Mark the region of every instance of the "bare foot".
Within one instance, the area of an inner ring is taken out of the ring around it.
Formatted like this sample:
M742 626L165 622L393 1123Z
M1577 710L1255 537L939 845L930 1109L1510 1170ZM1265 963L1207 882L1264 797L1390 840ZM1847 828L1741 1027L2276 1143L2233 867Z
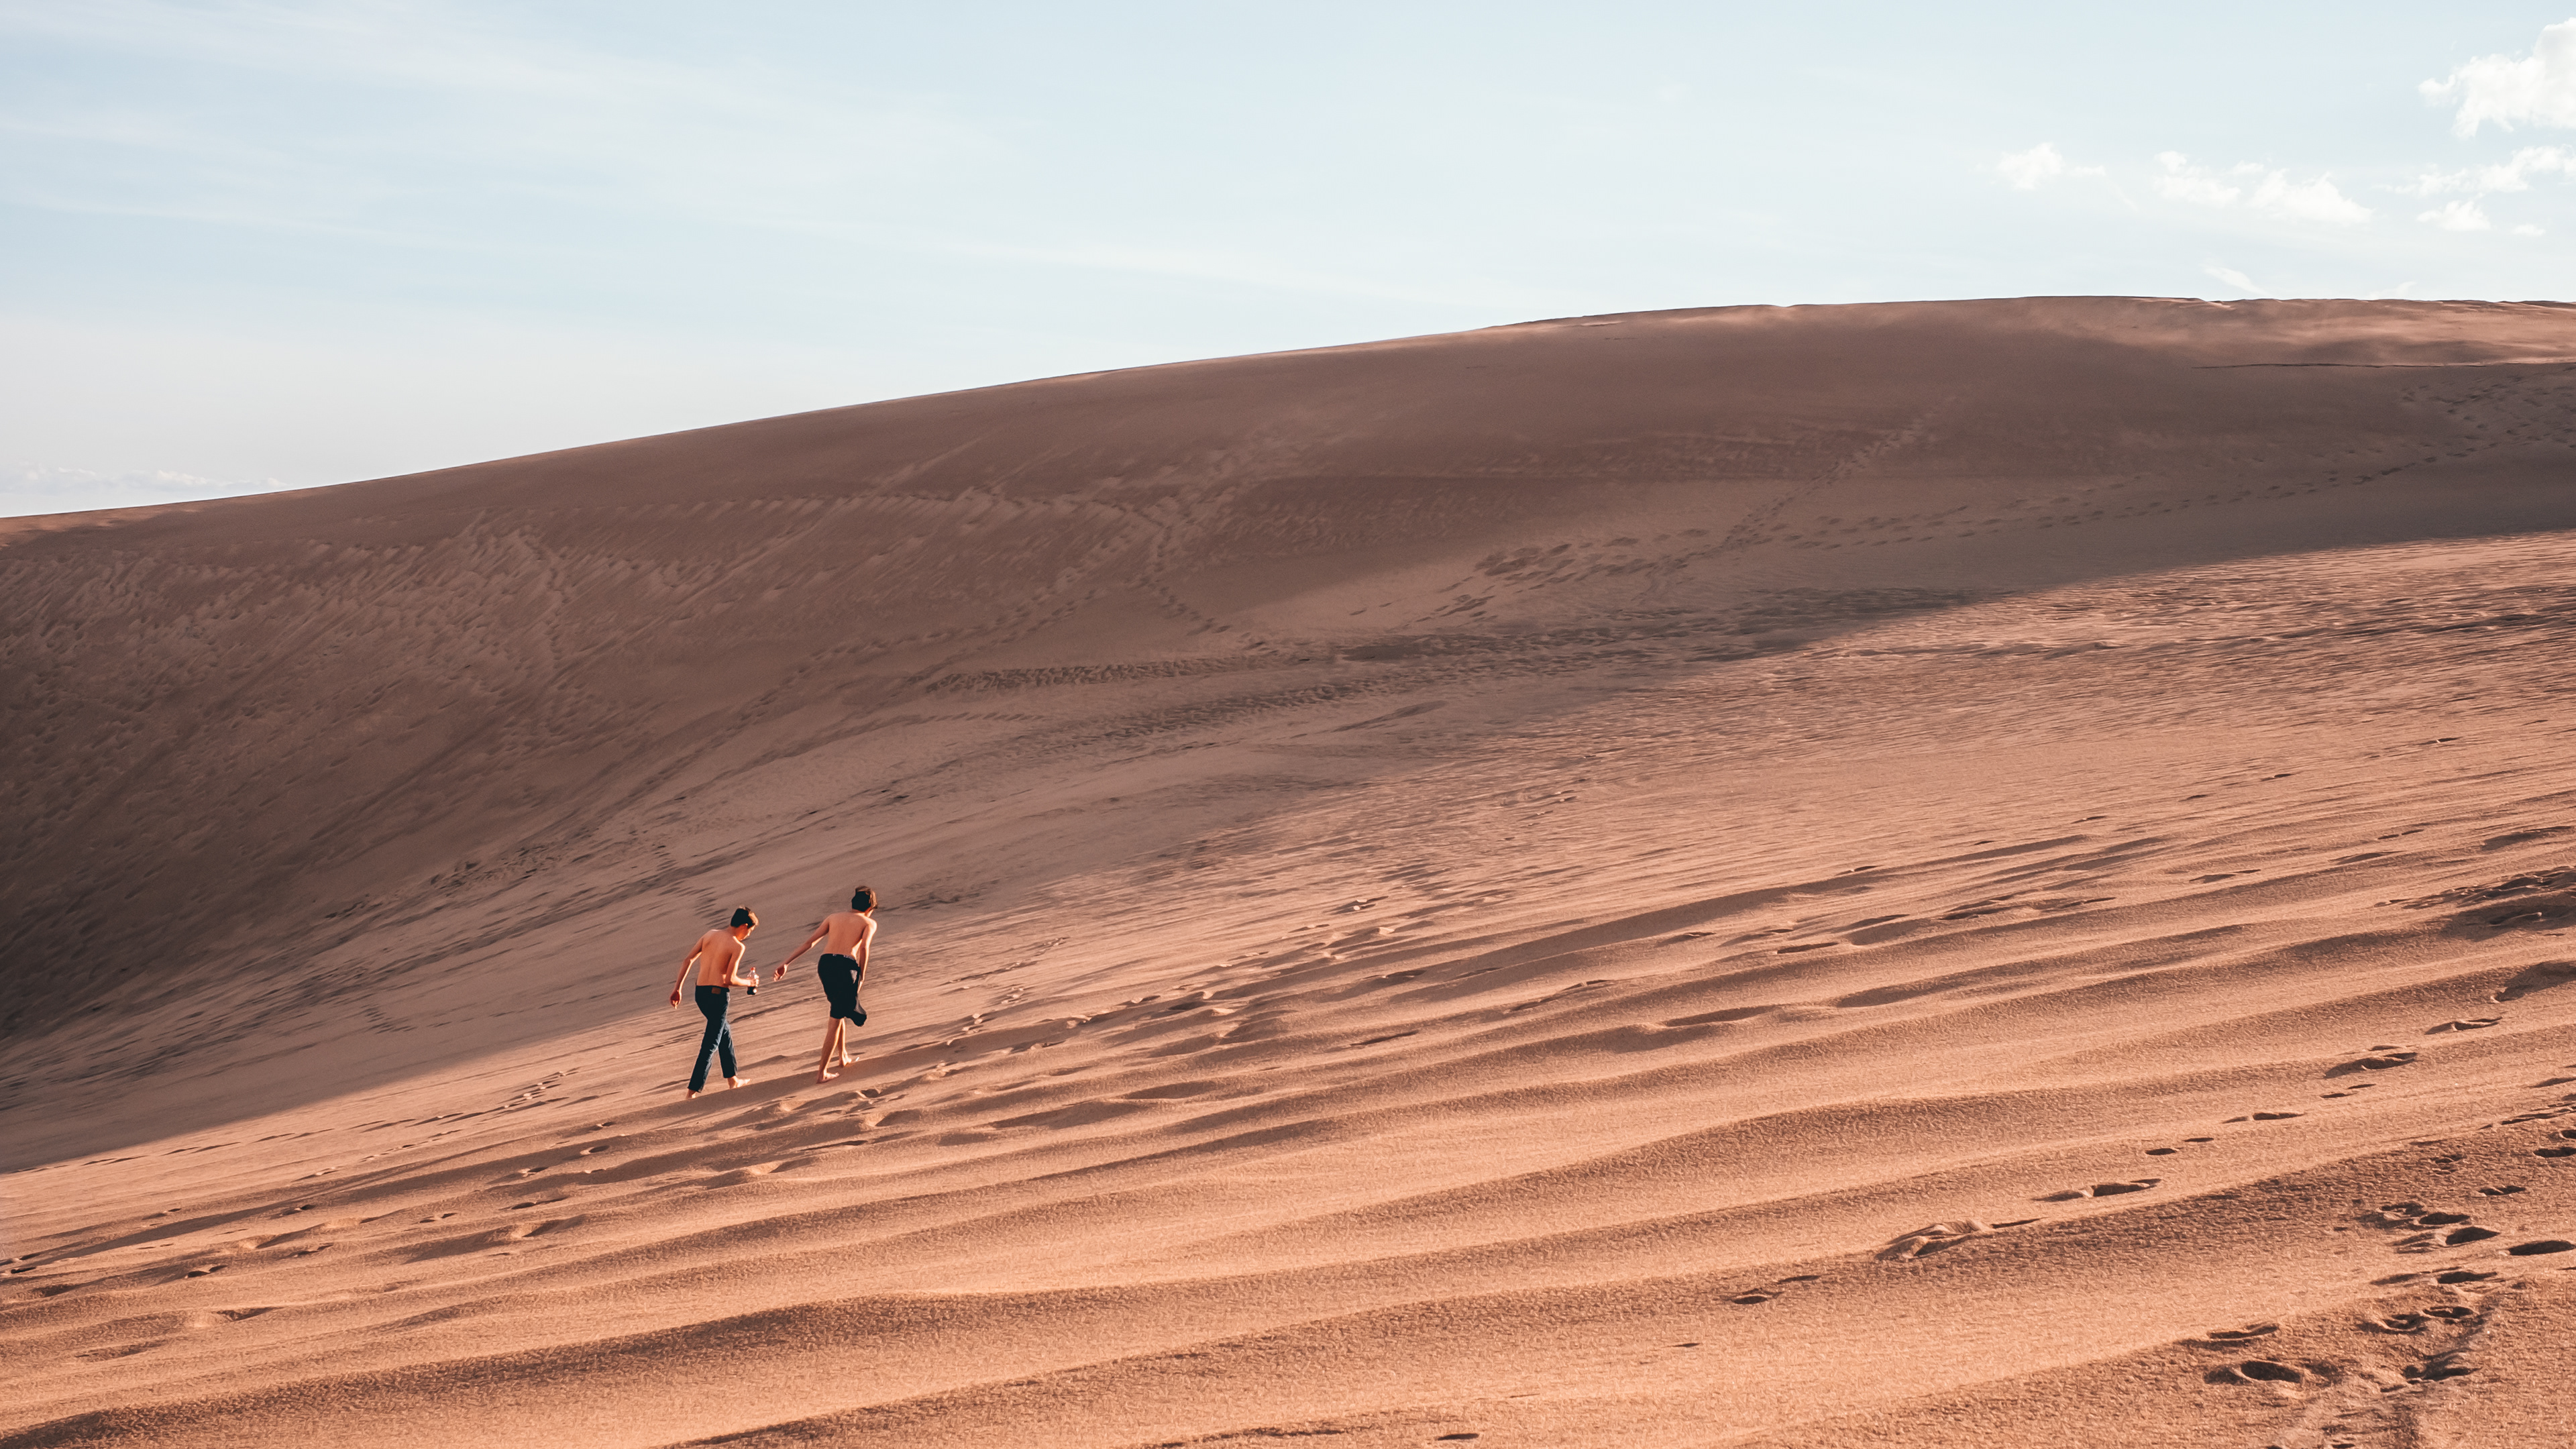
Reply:
M836 1070L825 1069L818 1072L818 1083L833 1081L839 1074Z
M702 1094L699 1090L691 1089L686 1094L686 1100L694 1100Z
M728 1088L737 1088L742 1085L741 1080L737 1077L729 1077L725 1079Z

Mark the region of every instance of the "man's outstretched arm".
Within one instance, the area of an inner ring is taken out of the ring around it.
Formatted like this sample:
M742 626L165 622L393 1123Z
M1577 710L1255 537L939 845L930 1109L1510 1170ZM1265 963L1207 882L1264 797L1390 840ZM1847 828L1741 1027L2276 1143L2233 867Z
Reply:
M783 979L789 967L795 959L818 942L824 940L828 934L828 925L818 925L805 941L777 965L774 979Z

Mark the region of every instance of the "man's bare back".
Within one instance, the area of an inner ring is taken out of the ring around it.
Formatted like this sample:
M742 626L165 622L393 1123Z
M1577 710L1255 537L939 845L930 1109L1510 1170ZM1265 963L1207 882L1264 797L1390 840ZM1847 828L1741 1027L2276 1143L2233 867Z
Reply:
M867 971L870 946L878 924L872 917L877 903L874 891L863 886L853 893L851 909L827 915L808 938L777 967L776 979L783 979L791 962L820 941L827 946L818 963L818 972L831 1008L816 1080L829 1082L838 1075L837 1068L856 1062L848 1050L848 1029L865 1024L866 1014L858 999Z
M856 911L842 911L825 916L819 927L825 934L825 953L851 957L864 962L864 949L877 929L877 924L869 915Z
M702 934L692 951L698 967L696 984L706 986L734 986L751 984L751 980L736 980L736 967L745 955L745 945L730 929L712 929Z

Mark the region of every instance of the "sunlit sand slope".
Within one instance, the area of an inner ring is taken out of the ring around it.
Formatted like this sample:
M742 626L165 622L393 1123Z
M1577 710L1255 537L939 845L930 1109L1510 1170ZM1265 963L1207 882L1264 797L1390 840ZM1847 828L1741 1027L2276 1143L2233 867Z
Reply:
M2539 305L2052 300L1647 314L1080 378L824 413L297 495L15 523L2 547L11 924L60 951L11 968L1 1342L20 1366L0 1445L1230 1444L1315 1435L1345 1445L2561 1445L2576 1436L2561 1360L2576 1316L2576 685L2576 311ZM661 1006L683 945L736 901L762 909L764 965L861 878L891 897L858 1068L813 1082L823 1008L810 969L740 1005L747 1087L678 1101L697 1022Z

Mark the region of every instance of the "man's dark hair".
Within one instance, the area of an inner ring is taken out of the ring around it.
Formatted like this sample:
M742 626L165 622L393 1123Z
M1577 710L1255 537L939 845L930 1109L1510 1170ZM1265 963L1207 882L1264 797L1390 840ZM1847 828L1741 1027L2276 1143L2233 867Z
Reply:
M749 907L738 907L733 910L730 927L757 926L758 916Z
M851 910L864 912L876 906L876 894L872 889L861 887L854 891L851 901Z

